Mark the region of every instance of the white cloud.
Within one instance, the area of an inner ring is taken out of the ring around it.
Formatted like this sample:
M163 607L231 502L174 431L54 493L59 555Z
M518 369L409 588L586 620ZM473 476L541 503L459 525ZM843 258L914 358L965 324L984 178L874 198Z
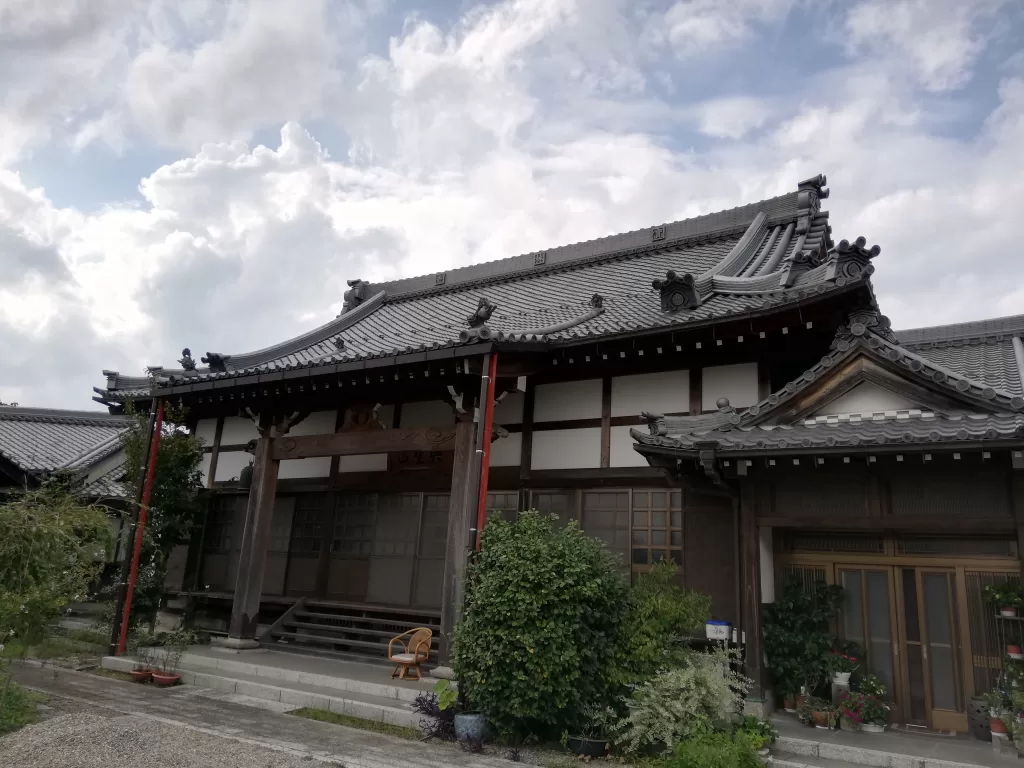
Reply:
M1006 4L1006 0L972 0L966 3L959 0L865 0L850 8L846 21L850 44L857 50L865 50L880 56L895 54L930 91L942 91L961 87L971 78L972 67L988 40L997 31L991 23L997 10Z
M729 0L725 3L718 0L677 0L662 17L656 17L651 29L654 39L668 43L679 56L695 56L720 46L729 45L748 39L754 34L758 26L784 18L794 4L794 0Z
M763 100L750 97L732 97L708 101L698 106L697 111L700 133L716 138L740 139L753 130L763 125L769 116L769 109Z

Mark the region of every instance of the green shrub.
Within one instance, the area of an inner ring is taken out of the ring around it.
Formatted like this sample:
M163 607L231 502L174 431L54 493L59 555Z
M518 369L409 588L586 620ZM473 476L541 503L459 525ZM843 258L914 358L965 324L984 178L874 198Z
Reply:
M28 691L15 683L7 676L0 675L0 735L17 729L39 719L37 705L46 699L42 696Z
M656 564L650 572L639 576L633 585L622 660L619 666L627 684L644 683L660 670L677 665L686 648L683 639L702 629L705 623L710 617L711 596L679 588L674 582L677 569L672 562Z
M677 742L726 726L732 713L742 710L742 701L752 682L736 672L739 650L720 647L712 652L692 652L685 657L682 666L662 672L634 692L631 699L632 712L615 727L615 741L627 754L658 749L665 751Z
M732 737L722 733L705 733L683 741L677 745L672 756L665 763L665 768L764 768L752 743L742 733Z
M521 514L515 524L492 517L485 528L481 552L467 570L465 613L453 637L453 667L470 709L483 711L500 731L513 734L553 735L579 727L586 706L607 704L620 694L613 679L628 603L628 587L617 562L599 541L587 537L574 522L557 529L552 518L533 511Z

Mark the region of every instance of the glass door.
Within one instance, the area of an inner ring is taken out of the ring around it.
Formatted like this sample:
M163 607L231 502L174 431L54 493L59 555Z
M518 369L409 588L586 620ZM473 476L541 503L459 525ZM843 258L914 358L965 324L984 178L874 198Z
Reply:
M844 588L845 600L840 620L843 639L855 642L864 648L865 656L860 671L876 675L886 686L893 701L899 701L898 673L899 669L898 659L899 645L894 630L896 626L893 571L891 567L872 567L838 565L837 570L838 583Z
M903 698L902 714L905 722L943 730L966 730L960 639L955 610L957 591L955 572L951 569L899 567L898 571L901 629L904 663L902 672Z

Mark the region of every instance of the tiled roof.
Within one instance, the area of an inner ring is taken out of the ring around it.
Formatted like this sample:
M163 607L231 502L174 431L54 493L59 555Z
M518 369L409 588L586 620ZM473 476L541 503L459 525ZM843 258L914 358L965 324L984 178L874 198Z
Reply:
M72 411L1 406L0 411L0 456L21 470L33 475L65 467L79 469L90 465L117 449L118 437L125 428L128 418L103 412Z
M360 282L346 311L336 319L304 335L255 352L225 356L224 371L152 369L157 387L254 373L350 362L460 345L486 339L540 341L550 344L570 344L600 336L627 334L646 329L709 323L721 318L754 314L865 282L874 269L870 262L879 249L866 250L864 240L832 248L827 212L820 211L820 200L828 196L823 176L800 183L799 191L731 210L591 241L436 274L375 285ZM651 282L671 272L692 276L697 298L689 308L663 311L662 298ZM151 379L106 372L107 388L96 390L102 401L147 396L152 390ZM482 329L468 324L482 296L497 306Z
M1024 334L1024 314L1008 317L941 326L897 331L896 335L903 346L959 374L973 376L993 386L1017 394L1024 394L1024 353L1019 340Z
M121 461L100 476L85 485L83 491L86 496L93 499L121 499L130 497L130 490L124 479L126 473L124 461Z
M695 451L699 443L713 441L717 450L784 450L894 444L899 442L928 443L962 440L1024 440L1024 396L953 371L896 343L886 319L870 312L858 312L840 330L830 352L804 374L741 413L727 406L710 415L669 417L646 413L649 432L630 430L633 437L643 446ZM810 387L828 371L856 354L864 354L900 371L902 375L948 392L949 398L963 403L963 410L941 414L918 410L884 412L853 418L832 417L804 419L794 424L779 423L775 415L784 412L784 406Z

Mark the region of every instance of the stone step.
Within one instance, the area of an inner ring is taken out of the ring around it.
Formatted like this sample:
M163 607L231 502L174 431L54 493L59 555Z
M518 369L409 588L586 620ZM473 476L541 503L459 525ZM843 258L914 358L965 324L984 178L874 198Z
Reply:
M783 768L793 768L797 766L870 766L874 768L976 768L980 766L1003 765L1006 759L994 752L990 746L979 742L945 741L943 737L927 737L927 748L923 748L921 740L906 741L891 734L877 737L879 743L871 743L875 736L868 734L861 734L856 737L859 743L855 744L826 741L781 735L771 749L776 764Z
M825 758L798 755L772 750L772 760L769 764L769 768L854 768L856 764Z
M432 690L433 679L420 682L409 680L399 682L390 678L388 668L379 664L370 664L348 661L327 661L318 658L270 651L235 654L204 650L184 653L179 663L180 670L217 674L249 676L271 684L288 686L295 683L333 690L336 694L353 693L394 701L413 702L418 694ZM157 656L162 655L162 649L154 649Z
M183 666L178 669L183 684L289 705L291 710L306 707L328 710L337 713L398 726L417 728L420 718L407 701L395 697L391 698L301 682L280 680L218 668L187 668ZM126 672L133 668L134 662L130 657L108 657L102 660L103 668Z

